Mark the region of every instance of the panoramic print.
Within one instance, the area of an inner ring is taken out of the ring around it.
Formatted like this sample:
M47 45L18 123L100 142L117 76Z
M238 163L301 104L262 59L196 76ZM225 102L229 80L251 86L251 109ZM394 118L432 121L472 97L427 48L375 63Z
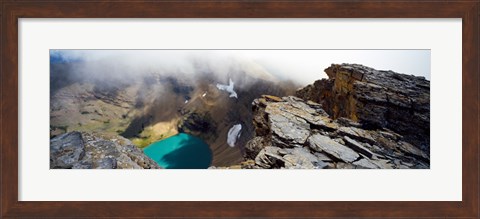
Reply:
M430 169L430 50L50 50L50 169Z

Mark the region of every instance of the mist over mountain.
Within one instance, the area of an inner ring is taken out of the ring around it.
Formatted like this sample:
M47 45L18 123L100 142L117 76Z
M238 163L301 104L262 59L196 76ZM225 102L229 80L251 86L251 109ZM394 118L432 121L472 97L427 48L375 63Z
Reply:
M241 161L245 143L253 137L253 131L251 105L252 101L264 94L280 96L291 95L302 86L298 82L282 79L272 73L267 71L260 65L250 60L232 56L222 56L209 52L198 52L188 53L181 51L134 51L114 53L90 52L79 53L54 51L51 55L51 136L68 131L89 131L118 134L133 141L137 146L142 147L180 132L192 134L201 138L210 145L213 152L213 165L230 165ZM241 125L240 131L236 133L237 139L228 141L228 131L236 125ZM219 89L218 85L230 85L236 96L232 96L227 90Z
M275 51L270 50L50 50L50 112L51 168L206 168L363 168L429 168L430 158L429 124L430 102L430 51L393 51L354 50L350 51L296 50ZM198 161L202 166L192 165Z

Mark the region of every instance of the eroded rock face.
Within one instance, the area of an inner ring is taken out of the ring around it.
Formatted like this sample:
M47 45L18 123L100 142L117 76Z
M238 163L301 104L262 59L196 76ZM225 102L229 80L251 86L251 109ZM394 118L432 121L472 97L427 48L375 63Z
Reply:
M52 168L56 167L67 168L71 168L81 160L85 157L85 145L81 133L77 132L71 132L73 133L65 134L61 135L55 138L51 139L50 144L51 153L50 162L50 167Z
M309 139L309 146L313 149L320 152L324 152L327 155L332 156L340 160L348 162L352 162L357 160L360 156L360 155L353 150L335 141L329 137L321 134L313 134Z
M398 168L429 168L429 156L415 145L407 142L405 136L384 127L365 129L362 122L343 117L336 119L328 115L321 104L291 96L282 98L266 96L253 101L254 123L256 128L255 137L246 145L246 160L251 160L256 164L247 166L250 168L285 168L289 169L298 168L304 169L337 168L385 169Z
M70 132L58 136L50 140L50 168L53 169L159 169L158 164L145 155L142 150L133 145L129 140L119 136L110 136L81 132Z
M344 117L361 124L364 129L372 129L387 128L403 136L403 141L414 145L428 155L430 138L430 83L426 78L396 73L392 71L382 71L356 64L333 64L325 70L330 79L322 79L298 91L296 95L304 99L320 103L326 111L334 119Z

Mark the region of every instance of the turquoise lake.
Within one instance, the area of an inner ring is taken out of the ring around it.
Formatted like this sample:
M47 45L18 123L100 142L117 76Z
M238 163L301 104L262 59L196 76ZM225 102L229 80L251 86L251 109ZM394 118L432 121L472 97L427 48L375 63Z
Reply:
M154 143L148 146L144 149L144 153L159 164L162 168L171 169L205 169L209 167L212 161L212 152L208 145L200 138L184 133L180 133L178 134Z

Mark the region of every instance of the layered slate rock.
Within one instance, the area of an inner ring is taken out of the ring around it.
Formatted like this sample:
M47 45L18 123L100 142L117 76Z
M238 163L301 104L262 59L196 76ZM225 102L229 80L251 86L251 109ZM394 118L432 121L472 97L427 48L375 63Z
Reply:
M238 168L282 168L291 169L295 168L308 169L333 168L387 169L396 168L429 168L429 156L416 146L408 142L406 137L386 127L372 127L366 128L361 122L343 117L335 118L329 115L323 105L312 101L307 101L294 96L282 97L263 96L253 101L252 106L254 114L255 137L247 143L245 157L247 165L242 164Z
M347 136L343 136L345 137L343 138L346 145L359 153L364 155L368 157L368 158L372 158L374 154L368 149L363 146L363 145L356 141L352 139Z
M78 132L69 132L50 139L50 168L53 169L160 169L157 163L145 155L142 150L132 144L129 140L119 136L109 136L92 133Z
M267 146L261 150L255 159L255 163L258 167L267 169L272 168L302 169L321 169L327 167L328 165L326 162L322 161L320 157L316 156L306 147L302 148L298 147L294 148L281 148L277 147Z
M423 77L378 70L357 64L333 64L325 70L329 78L320 80L298 91L296 95L302 99L316 102L322 105L325 111L335 119L343 117L360 124L365 129L374 129L387 128L401 135L404 141L423 151L428 157L430 145L430 82ZM342 130L352 138L356 137L355 133L350 133L351 130Z
M359 158L359 154L358 154L354 151L348 147L345 146L333 140L329 137L319 134L313 134L309 139L309 146L315 150L321 152L323 152L340 160L347 162L351 162L355 161Z

